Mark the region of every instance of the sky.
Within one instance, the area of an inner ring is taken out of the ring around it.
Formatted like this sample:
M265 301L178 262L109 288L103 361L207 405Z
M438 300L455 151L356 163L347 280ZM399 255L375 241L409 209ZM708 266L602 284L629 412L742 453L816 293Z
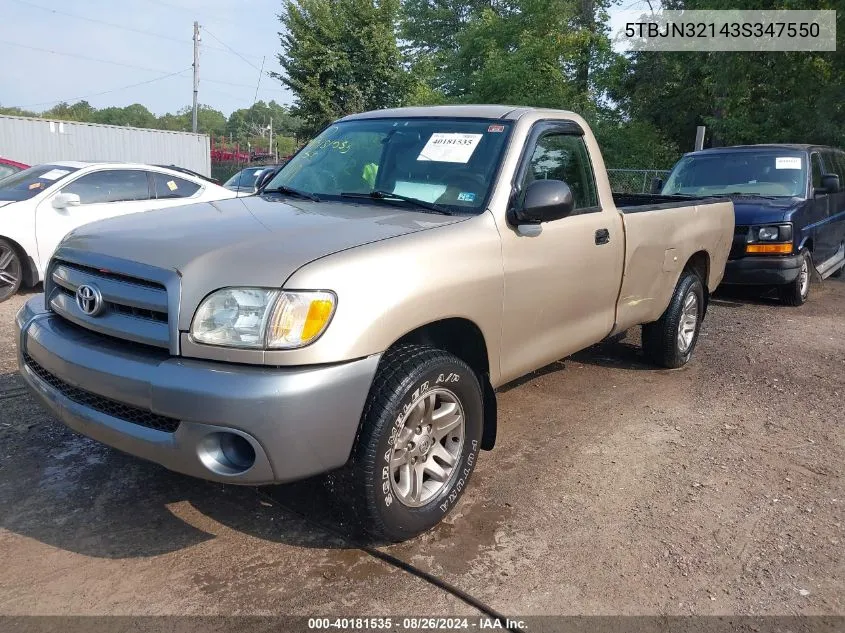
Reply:
M278 81L265 75L259 80L263 57L265 71L281 71L276 55L280 48L278 15L281 0L43 0L0 0L0 106L19 106L39 113L62 101L74 102L84 98L97 108L142 103L158 116L190 106L192 98L192 35L194 19L201 25L199 102L228 114L237 109L251 106L256 96L260 100L291 104L292 94ZM623 21L621 11L613 11L611 24L618 28ZM644 0L628 0L621 9L640 8Z
M73 102L84 98L97 108L141 103L158 115L190 106L192 98L193 20L201 25L199 102L229 114L235 109L250 107L258 90L258 100L291 104L291 93L278 81L264 75L258 83L263 56L265 71L281 71L276 55L280 48L278 15L281 0L14 0L0 0L0 105L42 111L61 101Z

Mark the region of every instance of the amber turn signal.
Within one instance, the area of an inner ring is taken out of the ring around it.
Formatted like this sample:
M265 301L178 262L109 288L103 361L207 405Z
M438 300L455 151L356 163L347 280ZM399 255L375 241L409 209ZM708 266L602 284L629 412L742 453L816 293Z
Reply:
M791 254L793 250L793 246L792 243L779 243L775 244L748 244L745 251L749 254Z

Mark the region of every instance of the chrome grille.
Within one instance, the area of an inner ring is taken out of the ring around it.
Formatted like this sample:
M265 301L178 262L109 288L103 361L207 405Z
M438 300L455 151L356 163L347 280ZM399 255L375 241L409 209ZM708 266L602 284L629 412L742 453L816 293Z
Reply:
M151 411L116 401L74 386L67 383L43 367L25 352L23 358L25 364L33 374L72 401L118 419L152 429L169 433L175 433L180 424L180 420L154 413Z
M162 348L170 348L170 333L168 319L168 294L165 286L159 283L126 275L108 270L103 270L62 260L53 261L49 278L50 286L45 288L50 308L58 315L77 325L107 336ZM88 314L81 309L76 300L76 291L82 284L96 288L102 296L103 307L97 315Z

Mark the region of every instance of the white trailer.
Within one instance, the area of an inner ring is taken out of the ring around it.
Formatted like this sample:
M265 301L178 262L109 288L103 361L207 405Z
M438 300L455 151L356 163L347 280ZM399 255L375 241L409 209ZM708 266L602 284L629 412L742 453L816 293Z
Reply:
M69 160L99 162L109 161L169 165L190 169L205 176L210 176L211 169L209 136L205 134L118 126L78 122L0 115L0 156L32 165L44 163Z

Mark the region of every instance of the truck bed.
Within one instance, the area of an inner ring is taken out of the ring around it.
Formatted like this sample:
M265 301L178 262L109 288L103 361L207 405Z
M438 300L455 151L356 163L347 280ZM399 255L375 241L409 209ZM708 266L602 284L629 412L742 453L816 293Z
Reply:
M693 256L702 257L702 282L711 292L720 282L733 237L734 214L732 200L725 198L678 196L667 196L652 194L614 194L613 198L623 219L625 230L625 254L624 275L618 302L615 333L637 324L651 322L658 319L668 304L682 269Z
M709 197L700 197L681 195L665 195L645 193L641 194L618 193L614 192L613 197L615 203L620 212L627 214L653 210L673 208L692 205L700 205L725 202L727 198Z

